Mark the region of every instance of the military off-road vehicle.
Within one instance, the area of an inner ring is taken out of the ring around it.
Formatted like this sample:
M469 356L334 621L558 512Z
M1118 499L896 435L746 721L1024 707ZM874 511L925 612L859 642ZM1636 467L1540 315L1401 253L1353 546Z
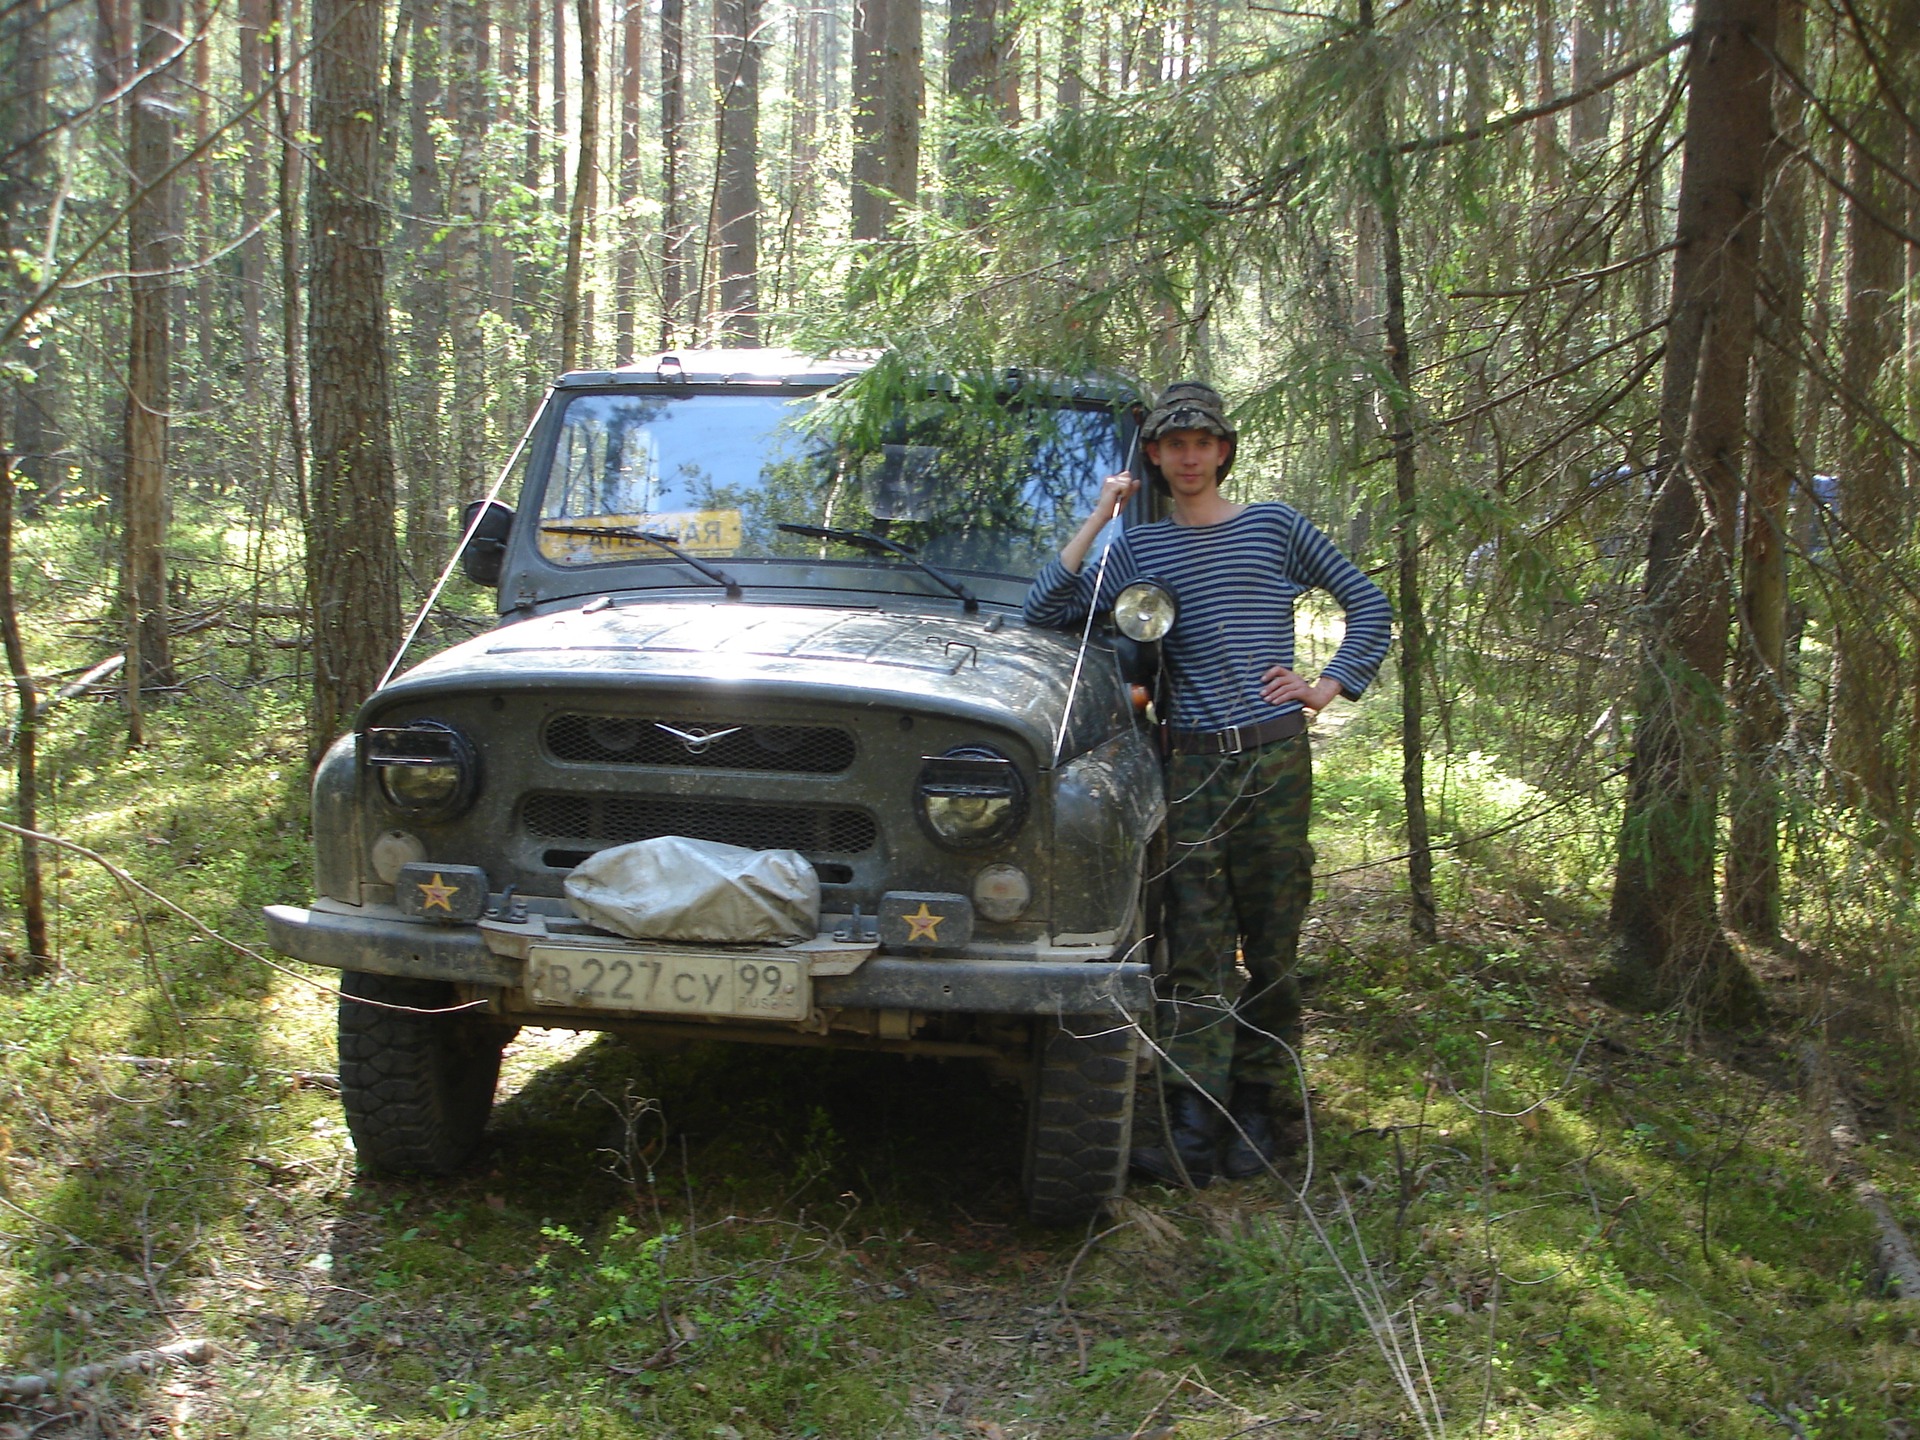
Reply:
M498 586L500 625L402 672L370 699L318 768L312 790L318 898L267 910L272 943L287 955L343 970L339 1078L359 1161L373 1170L444 1172L460 1166L483 1135L504 1045L520 1025L613 1031L646 1044L696 1039L857 1048L985 1060L1028 1087L1024 1190L1033 1220L1081 1221L1120 1189L1129 1145L1138 1020L1151 1004L1144 894L1165 806L1157 749L1130 678L1140 652L1101 620L1083 636L1028 628L1019 611L1031 578L1088 513L1102 478L1126 464L1136 424L1129 392L1017 374L895 385L891 402L835 398L870 367L768 350L688 352L556 381L524 449L518 506L476 501L461 562L470 578ZM819 877L819 933L793 944L716 945L628 939L588 925L564 898L566 877L596 852L665 835L802 854Z

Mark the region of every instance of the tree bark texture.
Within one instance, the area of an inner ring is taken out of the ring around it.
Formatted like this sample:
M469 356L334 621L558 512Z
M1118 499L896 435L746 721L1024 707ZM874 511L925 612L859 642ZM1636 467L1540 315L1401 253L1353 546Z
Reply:
M454 497L484 493L487 486L488 355L493 347L486 326L492 280L484 240L488 214L484 150L489 120L486 0L448 0L448 91L456 145L448 180L445 273L452 385L449 419L453 444L451 490L433 494L425 517L420 552L427 560L417 579L430 587L443 565L450 543L450 502Z
M45 244L54 180L50 93L53 81L51 60L56 38L45 0L26 0L14 22L10 61L15 81L11 94L0 100L11 159L0 171L0 254L19 244L30 251ZM66 480L61 425L63 390L60 375L58 330L50 325L19 347L14 356L21 368L12 379L0 381L12 391L12 443L16 478L31 487L20 508L29 515L61 489ZM8 293L20 280L12 272L0 282L0 296Z
M1788 722L1786 655L1788 501L1794 477L1804 471L1798 421L1800 367L1793 349L1802 330L1804 306L1805 176L1793 158L1805 143L1801 95L1786 75L1775 75L1772 102L1773 137L1768 154L1760 274L1761 294L1752 404L1754 430L1746 503L1742 506L1739 597L1729 693L1734 707L1729 797L1730 830L1724 882L1724 910L1732 927L1764 945L1778 942L1781 921L1780 780ZM1787 66L1798 71L1804 59L1805 11L1803 0L1781 0L1776 48Z
M1370 55L1365 119L1374 172L1370 178L1378 217L1382 276L1386 294L1385 337L1390 384L1387 393L1395 471L1397 574L1402 727L1402 790L1406 820L1411 929L1416 939L1428 943L1437 937L1437 909L1433 890L1431 838L1424 791L1425 724L1423 691L1426 639L1419 573L1420 538L1413 379L1406 315L1399 190L1388 115L1386 74ZM1359 0L1360 28L1366 43L1375 44L1372 0Z
M1689 96L1676 224L1676 250L1661 395L1654 506L1650 522L1635 736L1610 915L1618 946L1608 988L1623 1001L1660 1006L1682 1003L1706 1022L1746 1023L1762 1011L1757 987L1721 931L1715 897L1717 821L1735 526L1742 480L1748 364L1752 352L1760 210L1767 148L1776 0L1702 0L1689 53Z
M127 221L130 280L125 445L122 590L127 626L129 721L139 743L141 689L174 684L169 635L166 558L168 449L170 436L172 343L170 305L178 236L175 187L168 172L174 160L178 108L177 79L183 20L181 0L141 0L138 62L145 76L130 96L128 156L132 201Z
M568 50L566 42L566 0L553 0L551 33L552 117L552 133L556 140L553 163L552 208L555 215L565 215L568 210L569 182L566 170L566 155L568 76Z
M1061 26L1061 51L1055 93L1055 103L1059 110L1068 112L1080 110L1084 99L1084 84L1082 72L1086 14L1084 5L1075 2L1064 10ZM1217 26L1220 5L1209 5L1209 27Z
M663 349L671 347L681 333L686 278L685 183L685 0L661 0L660 21L660 115L662 146L662 204L663 210L661 268L662 304L660 342Z
M442 109L447 14L444 0L404 0L411 10L408 113L408 217L403 231L413 262L407 285L409 367L401 429L406 465L406 532L408 565L416 591L430 587L445 556L441 541L448 494L442 448L441 380L448 311L448 262L451 246L439 237L446 209L433 125Z
M262 344L267 272L267 242L264 228L245 237L239 250L242 354L248 394L253 398L261 397L265 386L264 353ZM271 170L271 134L263 111L247 124L244 134L245 153L241 176L241 219L246 228L265 227L268 216L267 188ZM268 23L266 0L240 0L237 45L242 94L249 98L261 94L264 86L264 33Z
M758 191L757 180L760 61L760 0L715 0L716 161L714 233L719 299L717 334L724 343L759 344L758 291Z
M640 185L640 101L645 9L639 0L624 0L622 11L620 118L616 201L619 207L620 245L616 262L615 291L615 359L625 364L634 358L642 229L632 212Z
M1840 338L1840 406L1845 417L1838 477L1839 538L1834 551L1846 581L1836 611L1833 683L1827 757L1848 801L1898 829L1908 824L1894 753L1900 693L1900 636L1888 622L1890 568L1910 522L1903 490L1899 440L1887 422L1901 407L1887 403L1897 388L1905 257L1893 225L1905 218L1904 188L1883 166L1898 167L1904 144L1903 128L1885 98L1874 95L1853 112L1847 164L1845 306ZM1884 8L1889 18L1906 6L1895 0Z
M576 369L582 360L581 351L584 330L581 288L586 233L594 207L599 137L599 31L598 0L577 0L581 58L580 73L580 120L575 181L569 211L560 321L561 371Z
M19 717L15 732L15 818L22 831L37 832L37 739L39 724L39 695L26 659L12 583L15 479L11 455L0 450L0 635L15 688ZM36 834L20 836L21 904L27 955L11 961L7 968L17 976L33 979L51 972L53 965L46 914L41 854ZM4 236L4 221L0 221L0 239Z
M912 205L917 197L920 119L924 89L920 8L913 0L857 0L854 68L854 138L852 188L852 234L857 241L884 238L896 220L902 203Z
M351 725L357 705L376 687L401 637L392 449L382 212L379 206L381 9L376 0L315 0L312 19L316 39L310 124L320 164L309 200L309 290L308 373L311 401L312 479L306 517L308 599L312 615L314 677L309 746L316 759L335 735Z

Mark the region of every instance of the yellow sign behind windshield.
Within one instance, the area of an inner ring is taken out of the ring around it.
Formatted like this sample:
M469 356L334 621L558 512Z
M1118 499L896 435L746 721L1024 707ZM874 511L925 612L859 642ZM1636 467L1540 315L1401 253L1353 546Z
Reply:
M638 530L661 536L693 555L731 556L740 549L742 534L742 513L735 509L566 517L548 522L578 529ZM540 535L540 550L544 557L562 564L591 564L632 557L637 551L665 557L666 551L643 540L615 534L603 538L543 530Z

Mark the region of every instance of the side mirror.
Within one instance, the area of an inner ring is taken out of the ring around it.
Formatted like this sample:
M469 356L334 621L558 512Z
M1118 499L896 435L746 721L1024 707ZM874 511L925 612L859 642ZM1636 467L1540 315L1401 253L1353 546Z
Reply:
M463 509L461 535L471 534L460 556L461 567L467 578L478 584L493 587L498 586L506 547L516 515L512 508L497 500L477 500L468 503ZM476 512L484 510L475 524Z

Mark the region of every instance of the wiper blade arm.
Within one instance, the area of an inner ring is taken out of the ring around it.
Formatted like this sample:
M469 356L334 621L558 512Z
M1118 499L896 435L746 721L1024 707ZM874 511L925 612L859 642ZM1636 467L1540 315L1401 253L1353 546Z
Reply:
M776 526L780 531L808 538L840 541L876 553L890 553L907 560L963 601L963 609L969 613L977 612L979 602L972 592L962 583L921 558L911 549L872 532L781 522Z
M687 552L671 537L633 527L597 527L544 524L540 528L546 533L588 537L634 539L653 544L715 583L723 586L730 598L741 598L741 587L732 577Z

